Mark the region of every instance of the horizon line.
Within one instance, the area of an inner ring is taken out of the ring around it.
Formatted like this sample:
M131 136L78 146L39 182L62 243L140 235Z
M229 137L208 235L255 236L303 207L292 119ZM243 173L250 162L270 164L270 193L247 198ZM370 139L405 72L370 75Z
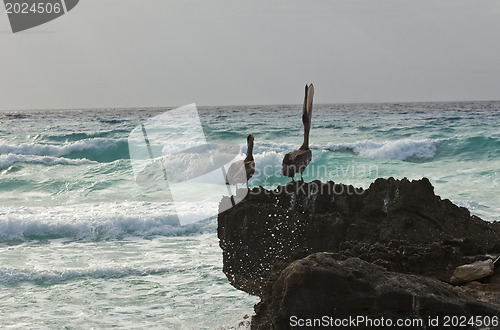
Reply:
M66 111L89 110L127 110L140 109L144 110L161 109L174 109L186 105L186 104L181 105L171 106L136 106L126 107L122 106L106 107L86 107L64 108L40 108L18 109L0 109L0 112L15 111ZM431 101L372 101L374 102L366 101L341 102L327 103L316 103L317 106L324 105L353 105L360 104L358 105L369 104L404 104L427 103L463 103L486 102L500 102L500 99L496 100L453 100ZM303 106L299 103L280 103L258 104L238 104L216 105L199 105L194 102L188 104L195 103L197 108L220 107L239 107L272 106Z

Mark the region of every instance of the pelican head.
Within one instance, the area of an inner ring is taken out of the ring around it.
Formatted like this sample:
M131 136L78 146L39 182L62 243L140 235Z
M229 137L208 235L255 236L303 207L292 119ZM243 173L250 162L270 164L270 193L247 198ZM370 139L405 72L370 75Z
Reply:
M249 134L247 137L247 159L253 159L253 154L254 138L253 134Z
M309 149L309 134L311 127L312 110L313 104L314 91L314 87L312 83L309 85L305 84L305 92L303 108L302 118L304 129L304 142L300 149Z
M302 118L304 129L304 139L303 143L298 149L288 153L283 157L281 175L291 177L293 182L296 173L300 173L302 182L303 178L302 174L312 159L312 152L309 147L309 135L311 127L312 107L313 104L314 88L313 84L307 85L306 83L305 90L304 103L303 107Z

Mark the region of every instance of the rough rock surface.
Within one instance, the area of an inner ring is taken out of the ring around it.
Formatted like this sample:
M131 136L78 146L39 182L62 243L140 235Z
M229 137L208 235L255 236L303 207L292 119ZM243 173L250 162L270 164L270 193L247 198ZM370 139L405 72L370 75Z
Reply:
M251 294L262 296L273 268L275 273L294 261L316 252L334 252L357 257L383 266L389 270L431 276L444 280L450 279L456 266L479 260L470 256L500 251L500 223L490 223L470 215L469 211L435 195L432 185L427 179L413 181L389 179L376 179L368 189L364 190L331 182L292 182L273 191L257 188L252 189L244 200L232 208L218 215L218 234L223 252L224 271L232 285Z
M477 280L493 275L495 267L492 259L481 261L477 261L473 263L460 266L456 268L452 277L450 280L450 283L455 284L461 284L470 282L474 280Z
M218 234L223 252L224 271L233 286L261 298L252 321L252 329L289 329L289 315L308 317L328 315L365 315L395 317L450 315L500 315L500 282L497 272L488 278L458 288L448 284L456 267L486 259L500 252L500 222L490 223L470 215L469 211L435 195L432 185L427 179L413 180L378 179L366 190L329 182L292 182L273 191L255 188L236 206L219 214ZM220 204L231 202L226 197Z
M338 319L361 316L373 319L384 317L394 322L398 319L421 319L424 323L430 318L440 317L443 321L445 316L463 316L468 318L479 315L492 317L499 314L499 310L489 304L460 295L449 285L435 279L392 272L357 258L350 258L344 261L337 260L335 254L325 253L316 253L292 263L283 270L264 300L256 306L256 315L252 320L252 329L289 329L292 315L299 319L320 319L325 316L334 317ZM358 328L369 328L366 323L361 323Z

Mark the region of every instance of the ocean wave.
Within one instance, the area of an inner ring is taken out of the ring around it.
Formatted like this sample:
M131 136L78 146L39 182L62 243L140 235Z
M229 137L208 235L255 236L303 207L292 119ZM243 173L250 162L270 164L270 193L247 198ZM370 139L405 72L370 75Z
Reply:
M273 151L264 151L266 152L259 153L253 156L255 160L257 168L258 167L275 166L277 165L281 166L283 156L279 152Z
M0 268L0 284L5 285L11 285L26 282L40 284L58 284L81 279L101 279L120 278L130 276L136 276L159 275L168 273L169 269L164 267L150 268L113 267L107 268L81 269L48 270L32 269Z
M118 202L114 203L86 204L48 207L0 207L0 242L7 243L12 243L28 241L42 241L54 239L67 239L71 241L97 241L119 239L126 237L181 236L207 232L216 232L216 220L206 220L183 226L178 225L177 211L184 215L188 215L194 212L209 217L213 214L213 208L218 205L207 205L207 203L193 206L193 203L180 204L140 202Z
M443 140L418 140L404 139L395 141L375 142L370 140L366 140L362 142L343 144L336 144L330 143L325 146L321 146L318 148L333 151L351 151L360 156L365 158L386 159L406 160L413 159L431 159L436 155L437 145Z
M95 138L61 145L47 144L28 144L26 143L18 145L0 144L0 155L12 154L19 155L30 155L45 156L73 158L74 159L81 158L102 162L107 162L125 158L129 158L128 145L127 139L116 139Z
M121 136L131 132L128 130L121 129L117 130L113 130L94 132L76 132L64 134L44 135L39 135L38 139L58 142L72 142L84 140L88 139L103 138L108 138L117 136Z
M463 139L455 139L447 141L443 144L443 148L438 148L438 153L450 157L460 155L462 160L483 159L487 158L494 159L498 159L500 156L500 142L499 138L479 136L476 136Z
M311 150L319 150L337 152L349 152L364 158L381 159L391 159L407 161L428 161L442 158L455 159L471 159L498 158L500 155L500 139L492 137L480 136L474 136L470 137L461 137L426 139L417 140L411 139L405 139L381 141L366 140L349 143L340 143L310 144ZM264 154L268 152L276 152L282 154L298 148L299 144L281 143L265 142L263 143L256 143L254 150L254 154ZM242 147L244 153L247 147Z
M438 139L418 140L404 139L395 141L375 142L370 140L366 140L359 142L335 144L336 143L318 144L311 144L310 147L313 150L318 150L338 152L346 151L351 152L359 156L367 158L394 159L400 160L419 159L428 159L433 158L436 154L438 144L444 141ZM270 159L270 153L277 153L281 158L284 153L297 149L300 145L285 143L265 143L255 146L254 153L254 157L261 158L265 155L264 159ZM276 162L276 157L273 157L273 162ZM247 151L245 146L243 152Z
M255 172L254 176L250 179L249 184L252 185L259 185L263 184L263 180L267 179L271 177L279 177L280 175L283 155L280 153L273 151L266 151L261 153L254 155L255 164L256 164Z
M269 152L273 152L278 153L283 155L286 153L296 149L301 146L299 142L299 144L287 143L272 142L266 141L262 142L260 141L256 141L254 146L253 153L254 155L265 154ZM247 151L247 146L242 144L241 151L245 155Z
M7 154L0 154L0 170L8 168L14 164L21 163L36 164L40 164L49 166L56 165L76 165L94 163L86 159L71 159L60 157L45 156L29 155Z

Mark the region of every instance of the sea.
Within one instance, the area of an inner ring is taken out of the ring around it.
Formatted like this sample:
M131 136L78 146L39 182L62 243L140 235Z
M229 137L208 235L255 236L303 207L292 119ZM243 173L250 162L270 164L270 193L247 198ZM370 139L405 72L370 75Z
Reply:
M93 109L0 111L0 327L8 329L98 329L114 327L132 329L247 329L257 298L232 287L223 272L222 254L217 236L216 200L203 200L180 207L164 187L141 185L131 160L130 135L144 123L169 111L173 108L140 108L136 109ZM304 180L332 181L367 188L377 177L418 179L428 177L437 195L469 210L486 221L500 221L500 101L478 102L396 103L314 105L310 138L312 161L304 173ZM302 105L196 107L205 142L214 145L237 145L236 153L243 158L247 151L246 138L251 133L255 137L254 155L257 173L249 180L249 187L262 186L271 189L291 181L279 173L284 154L299 147L303 142ZM182 224L178 220L184 213L198 216L198 221ZM167 149L164 156L175 157L175 152Z

